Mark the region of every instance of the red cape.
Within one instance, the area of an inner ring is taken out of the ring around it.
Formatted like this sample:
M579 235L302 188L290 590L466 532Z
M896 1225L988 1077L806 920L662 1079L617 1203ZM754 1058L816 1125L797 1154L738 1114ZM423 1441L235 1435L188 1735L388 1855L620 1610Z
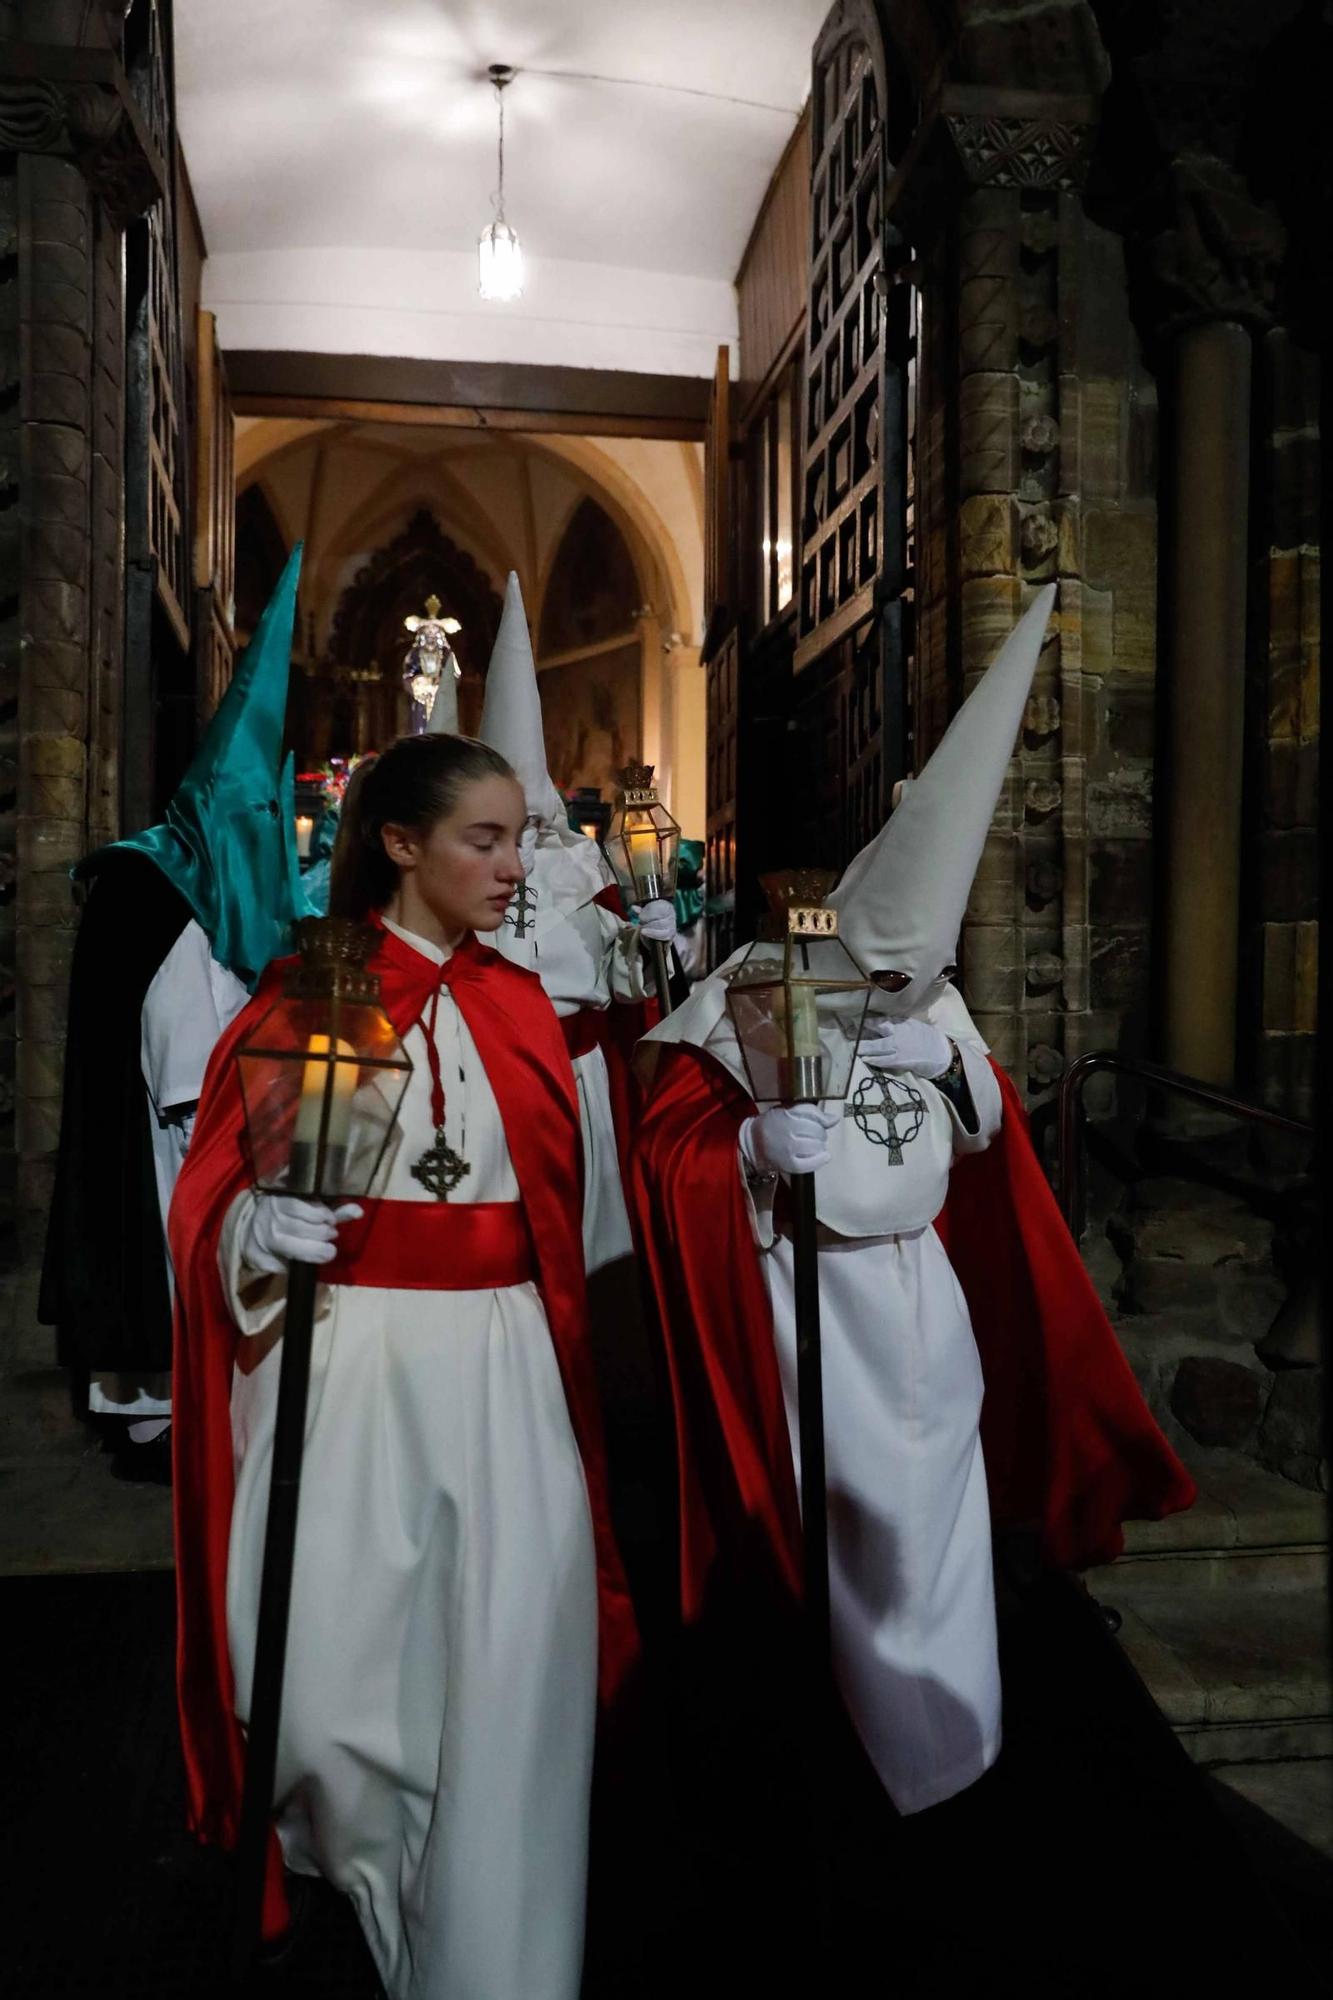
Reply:
M178 1688L191 1827L203 1839L231 1846L236 1837L244 1764L244 1738L235 1716L224 1597L234 1484L230 1400L237 1331L227 1308L217 1257L221 1226L231 1204L252 1179L245 1152L241 1092L233 1055L280 993L287 962L271 966L254 998L222 1038L210 1062L191 1145L172 1205L168 1230L178 1285L173 1388L178 1624ZM586 1478L598 1557L600 1689L605 1702L617 1692L638 1651L636 1622L611 1528L600 1414L587 1334L581 1227L581 1146L576 1086L557 1019L535 976L470 938L441 970L387 932L370 964L381 980L382 1003L401 1036L418 1020L438 982L446 982L481 1056L499 1108L537 1259L538 1280ZM273 1841L264 1931L272 1936L284 1923L280 1859Z
M634 1054L639 1041L660 1019L660 1003L654 995L641 1001L624 1002L613 998L603 1013L600 1041L607 1070L610 1102L622 1177L627 1179L633 1135L643 1108L643 1090L634 1068ZM593 900L624 921L626 915L623 897L618 885L608 884Z
M1110 1560L1123 1549L1122 1521L1158 1517L1190 1505L1194 1485L1150 1416L1039 1165L1016 1089L996 1067L1004 1105L1003 1129L987 1150L954 1163L946 1208L936 1223L968 1302L987 1387L981 1425L995 1527L1035 1526L1048 1561L1072 1569ZM682 1592L686 1618L700 1616L714 1562L752 1544L757 1529L789 1590L800 1591L800 1514L767 1297L736 1162L737 1133L754 1104L724 1068L694 1048L666 1051L639 1129L631 1176L632 1213L653 1287L671 1384L679 1448Z

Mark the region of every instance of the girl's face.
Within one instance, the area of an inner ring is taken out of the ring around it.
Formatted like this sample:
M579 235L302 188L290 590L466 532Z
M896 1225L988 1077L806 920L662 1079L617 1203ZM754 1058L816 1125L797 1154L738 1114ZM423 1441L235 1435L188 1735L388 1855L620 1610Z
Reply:
M422 832L390 823L383 828L384 849L401 873L395 915L408 928L451 942L467 931L492 932L501 926L511 895L524 876L518 846L526 815L524 795L516 780L496 775L471 780L462 787L451 812Z

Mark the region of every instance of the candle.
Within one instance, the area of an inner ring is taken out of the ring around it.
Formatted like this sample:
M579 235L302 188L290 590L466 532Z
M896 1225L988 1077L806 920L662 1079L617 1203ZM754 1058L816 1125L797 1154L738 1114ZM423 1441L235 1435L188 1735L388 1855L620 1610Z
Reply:
M293 1192L317 1193L325 1189L335 1192L344 1172L352 1118L352 1104L359 1078L359 1068L352 1045L340 1039L333 1046L334 1060L329 1063L330 1036L316 1033L310 1036L292 1145L288 1184ZM323 1156L321 1161L319 1142L326 1092L331 1080Z
M304 859L309 858L314 826L314 818L306 815L297 815L295 821L296 844L298 857Z
M627 830L625 835L631 870L637 893L636 901L643 902L655 899L660 895L658 837L654 828Z
M821 1045L818 1006L818 989L814 984L795 983L779 987L775 996L775 1014L787 1044L787 1053L791 1059L816 1058L821 1054Z

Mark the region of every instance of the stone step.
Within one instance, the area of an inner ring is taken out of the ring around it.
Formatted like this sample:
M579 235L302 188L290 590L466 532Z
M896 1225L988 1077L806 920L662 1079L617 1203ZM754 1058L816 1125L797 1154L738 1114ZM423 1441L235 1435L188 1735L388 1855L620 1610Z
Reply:
M1333 1677L1324 1591L1317 1587L1270 1590L1220 1589L1210 1586L1164 1590L1138 1588L1131 1573L1125 1575L1114 1596L1101 1596L1121 1613L1120 1643L1156 1702L1195 1761L1205 1765L1333 1755Z
M1126 1551L1116 1564L1094 1573L1101 1581L1142 1559L1185 1553L1208 1554L1236 1551L1304 1551L1328 1546L1328 1497L1265 1470L1241 1454L1221 1451L1193 1456L1189 1467L1199 1492L1194 1507L1157 1522L1130 1522L1125 1526Z
M1325 1756L1253 1764L1239 1762L1218 1768L1215 1781L1284 1827L1315 1852L1333 1863L1333 1758Z

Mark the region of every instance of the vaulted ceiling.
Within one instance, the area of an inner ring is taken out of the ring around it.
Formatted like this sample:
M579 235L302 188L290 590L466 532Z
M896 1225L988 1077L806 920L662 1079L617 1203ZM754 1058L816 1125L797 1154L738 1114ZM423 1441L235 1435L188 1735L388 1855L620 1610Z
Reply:
M176 30L179 125L207 241L206 299L218 312L224 345L711 373L717 343L735 336L733 277L766 187L808 92L810 49L829 0L497 0L495 5L408 0L177 0ZM524 297L513 305L487 305L476 296L476 237L489 220L496 177L496 110L486 65L504 61L519 71L506 97L506 211L523 242L529 270Z

